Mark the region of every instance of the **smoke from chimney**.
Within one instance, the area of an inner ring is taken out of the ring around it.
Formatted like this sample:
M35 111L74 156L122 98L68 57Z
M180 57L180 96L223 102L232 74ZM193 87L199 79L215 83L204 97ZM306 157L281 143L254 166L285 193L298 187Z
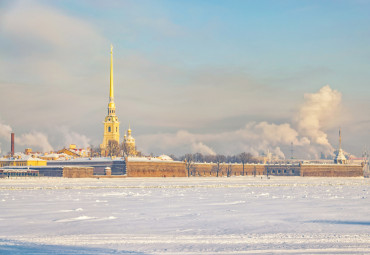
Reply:
M14 155L14 133L11 133L11 157L15 156Z

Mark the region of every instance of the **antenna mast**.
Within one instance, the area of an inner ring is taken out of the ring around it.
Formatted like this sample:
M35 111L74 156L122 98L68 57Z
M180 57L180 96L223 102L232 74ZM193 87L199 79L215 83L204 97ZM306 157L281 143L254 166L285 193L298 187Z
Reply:
M291 142L291 159L294 159L294 153L293 142Z
M369 154L367 149L366 147L366 145L362 154L363 161L363 165L364 177L365 177L369 178L370 174L369 167Z

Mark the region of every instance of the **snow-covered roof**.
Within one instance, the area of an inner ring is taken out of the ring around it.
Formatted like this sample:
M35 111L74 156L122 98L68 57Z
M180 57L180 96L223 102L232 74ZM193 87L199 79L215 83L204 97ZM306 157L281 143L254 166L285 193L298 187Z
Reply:
M22 154L24 155L19 155L18 157L2 158L0 158L0 161L26 161L30 160L35 161L45 161L45 160L35 157L30 156L32 155L28 155Z
M167 162L169 161L175 163L184 163L181 161L173 161L172 159L170 160L165 160L158 157L128 157L128 161L133 162Z
M57 160L62 161L79 162L96 161L96 162L105 161L121 161L125 159L121 157L118 157L113 159L110 157L89 157L91 158L86 157L84 158L75 158L77 159L71 158L72 159L66 158L60 158Z
M167 155L163 154L159 156L156 158L163 160L169 161L173 161L173 159Z

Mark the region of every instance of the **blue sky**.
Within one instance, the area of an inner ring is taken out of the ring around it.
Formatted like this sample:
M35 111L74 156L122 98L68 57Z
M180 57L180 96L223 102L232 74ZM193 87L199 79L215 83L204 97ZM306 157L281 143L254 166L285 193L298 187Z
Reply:
M1 148L3 153L8 151L8 133L10 128L23 139L16 149L22 150L26 145L38 149L59 148L73 142L83 145L90 144L98 145L102 139L102 123L106 110L109 80L109 45L114 44L114 71L117 112L121 122L121 131L130 124L139 147L144 152L181 154L186 152L221 153L232 154L247 150L257 154L269 149L280 155L289 154L290 140L297 142L297 153L302 157L315 157L322 151L327 153L337 146L337 129L343 128L345 150L353 154L360 155L364 146L369 145L370 109L369 96L370 38L369 19L370 1L104 1L3 1L0 5L0 100ZM307 107L309 94L317 94L328 101L314 118L316 132L304 130L300 121L310 119L301 116ZM45 136L48 145L39 147L32 136ZM322 132L327 135L328 144L318 143L317 134ZM277 140L265 137L276 132ZM328 84L331 90L320 90Z

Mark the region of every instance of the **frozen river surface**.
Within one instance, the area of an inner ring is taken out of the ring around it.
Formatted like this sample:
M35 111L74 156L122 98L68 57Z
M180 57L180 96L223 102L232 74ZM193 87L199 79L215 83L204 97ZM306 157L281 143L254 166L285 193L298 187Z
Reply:
M230 178L147 178L101 179L27 178L0 179L0 254L191 254L261 254L265 253L296 254L359 254L370 253L370 180L359 178L325 178L275 177L269 179L257 177L234 177Z

